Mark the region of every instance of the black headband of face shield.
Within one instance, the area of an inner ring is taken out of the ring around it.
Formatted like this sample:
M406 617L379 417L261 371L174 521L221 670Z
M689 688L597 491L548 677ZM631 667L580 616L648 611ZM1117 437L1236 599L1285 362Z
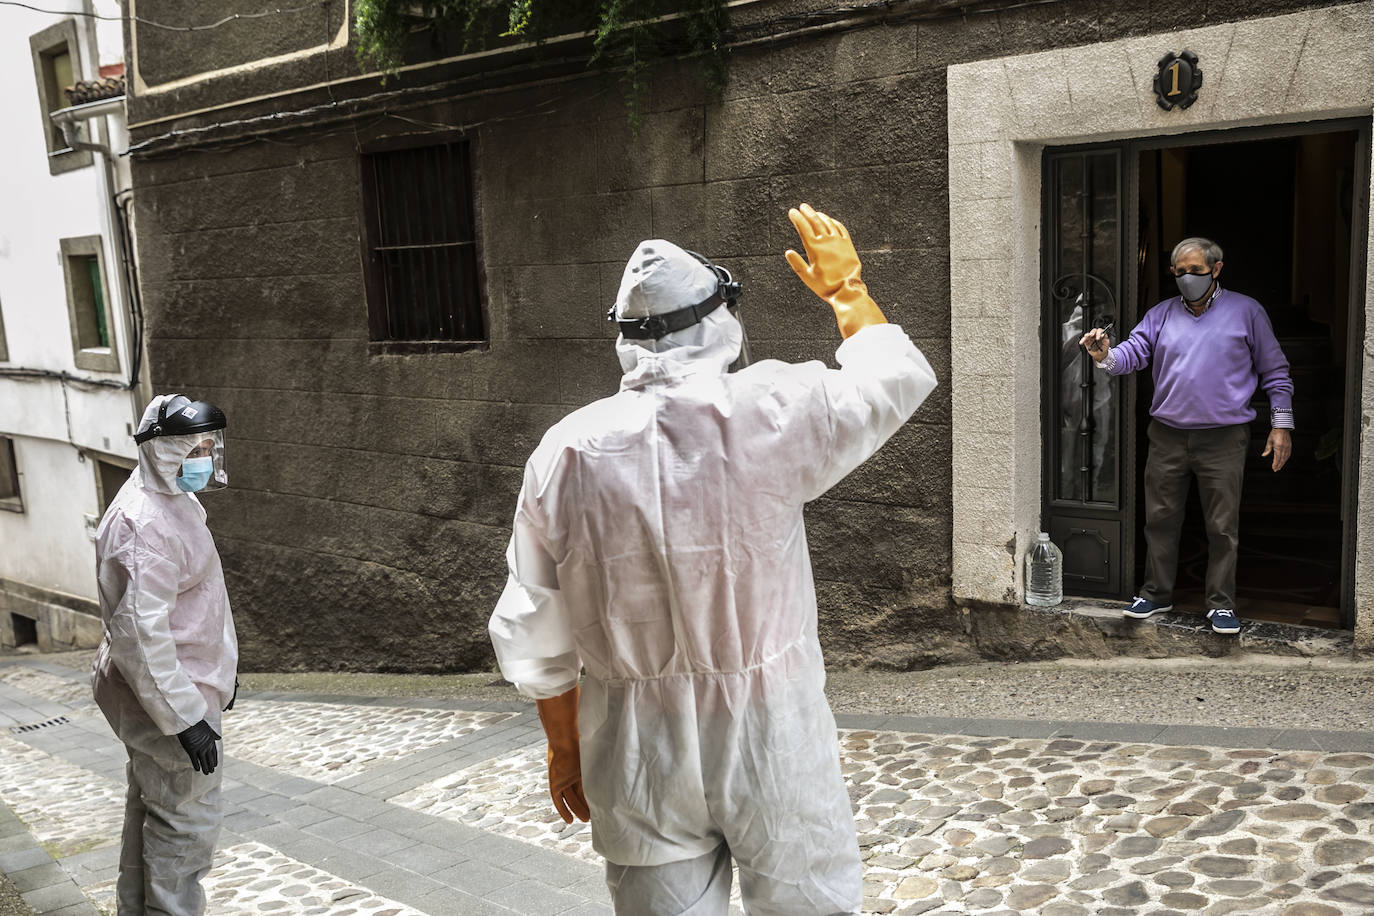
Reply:
M670 333L684 329L698 323L722 304L732 309L736 308L736 303L742 294L742 283L735 281L728 270L712 262L699 253L686 251L714 273L717 279L717 289L711 296L699 303L663 314L631 319L619 319L615 317L615 305L608 310L607 318L618 324L621 334L627 339L635 340L650 339L658 340Z
M155 420L147 429L134 435L134 442L140 445L155 437L184 435L226 429L226 419L222 410L211 404L201 401L193 401L184 395L164 398L160 406Z

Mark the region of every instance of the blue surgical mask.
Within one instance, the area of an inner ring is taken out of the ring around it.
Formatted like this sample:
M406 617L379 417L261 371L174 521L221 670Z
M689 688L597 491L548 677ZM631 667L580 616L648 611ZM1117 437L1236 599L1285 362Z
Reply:
M186 492L195 492L201 490L210 480L213 469L213 459L209 457L186 458L181 465L181 475L176 479L177 487Z

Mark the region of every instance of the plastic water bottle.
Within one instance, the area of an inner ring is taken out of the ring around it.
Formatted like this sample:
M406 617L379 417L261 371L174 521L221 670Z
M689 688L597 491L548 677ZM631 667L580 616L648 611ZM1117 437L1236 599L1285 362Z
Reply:
M1054 606L1060 604L1063 598L1062 577L1063 558L1062 553L1045 532L1040 532L1036 542L1026 556L1027 577L1026 602L1031 605L1042 606Z

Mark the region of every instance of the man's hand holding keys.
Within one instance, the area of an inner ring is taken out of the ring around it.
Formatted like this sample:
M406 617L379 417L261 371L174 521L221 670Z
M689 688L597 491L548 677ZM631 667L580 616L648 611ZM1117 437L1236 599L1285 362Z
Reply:
M1110 339L1108 335L1114 324L1110 323L1103 328L1096 328L1084 334L1080 340L1080 345L1086 348L1095 361L1100 362L1105 360L1110 349Z

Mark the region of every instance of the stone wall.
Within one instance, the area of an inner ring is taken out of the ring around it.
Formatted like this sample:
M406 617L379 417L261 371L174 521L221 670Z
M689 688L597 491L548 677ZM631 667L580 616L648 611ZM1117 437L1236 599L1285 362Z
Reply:
M22 645L20 630L31 628L35 647L42 652L55 652L76 649L92 649L99 645L103 632L98 604L76 596L37 588L21 582L0 579L0 649L13 649Z
M967 630L951 603L951 432L947 68L952 63L1171 28L1183 5L1074 2L925 21L895 22L736 49L724 98L709 102L679 64L656 71L642 130L632 137L615 80L593 74L449 100L319 135L299 134L224 149L135 158L136 214L153 384L215 401L228 412L230 489L204 498L226 571L247 669L445 670L479 668L492 660L484 625L504 581L504 551L523 462L546 427L570 410L616 390L619 373L605 316L627 256L640 239L663 236L722 262L747 284L743 309L755 358L832 359L839 339L830 313L793 276L780 253L796 243L785 209L805 200L845 221L856 239L874 298L917 339L943 382L917 415L875 458L807 510L820 601L822 638L832 658L906 667L939 661L939 640ZM360 255L358 143L415 130L418 123L465 126L472 141L490 346L473 352L398 356L369 349ZM1186 5L1187 16L1223 18L1301 4L1218 1ZM135 142L165 131L169 121L139 125L138 110L175 111L174 92L130 104ZM187 89L187 110L260 74ZM758 17L797 4L758 4L739 14ZM177 121L192 125L230 116L222 112Z

